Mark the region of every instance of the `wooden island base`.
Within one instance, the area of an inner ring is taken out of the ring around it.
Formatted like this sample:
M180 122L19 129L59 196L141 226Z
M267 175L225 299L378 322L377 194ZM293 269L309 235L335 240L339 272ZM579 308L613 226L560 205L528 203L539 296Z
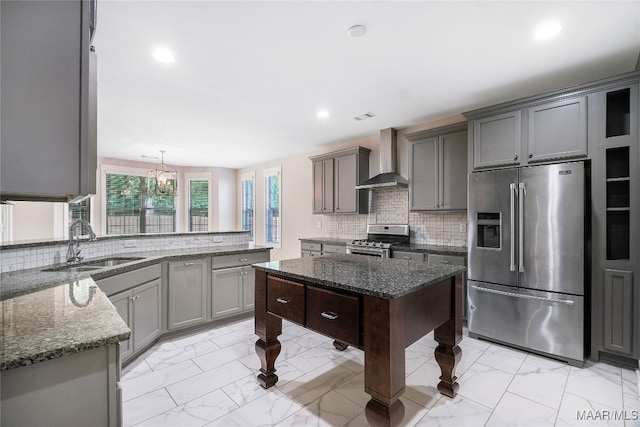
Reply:
M369 295L360 295L362 312L358 322L358 342L344 342L341 337L333 336L335 349L344 350L349 344L361 349L365 352L365 391L372 396L366 407L366 417L371 426L398 426L404 417L404 405L399 399L405 390L405 348L433 330L438 345L435 351L435 358L441 370L440 383L436 386L439 392L451 398L455 397L459 387L454 369L461 359L461 350L458 344L462 338L462 274L457 274L394 299L386 299ZM255 346L261 365L258 381L263 388L269 388L278 381L274 365L282 347L277 338L282 332L282 317L288 320L288 316L277 315L268 310L268 298L279 298L282 304L290 303L290 297L267 294L269 280L283 281L278 275L256 270L255 331L259 338ZM294 322L306 327L310 316L315 315L307 301L302 301L303 318L296 315ZM322 313L329 313L337 318L340 314L332 306L323 309ZM286 281L294 286L318 286L298 281ZM318 332L329 335L325 329ZM303 298L309 292L302 292ZM351 297L353 293L344 293Z

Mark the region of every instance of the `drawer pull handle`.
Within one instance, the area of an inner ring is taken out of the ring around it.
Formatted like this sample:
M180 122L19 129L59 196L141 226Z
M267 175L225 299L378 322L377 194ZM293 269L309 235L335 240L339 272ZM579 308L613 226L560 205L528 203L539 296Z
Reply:
M187 266L191 266L196 264L193 262L186 262L182 265Z
M446 260L441 260L441 264L450 264L451 262L452 261Z
M330 320L336 320L338 317L338 315L332 312L322 312L321 315L323 317Z
M246 258L242 258L238 261L243 262L245 262L249 260Z
M283 304L287 304L289 301L288 299L280 297L279 297L275 300L279 303Z
M403 256L403 259L409 260L412 258L409 256Z

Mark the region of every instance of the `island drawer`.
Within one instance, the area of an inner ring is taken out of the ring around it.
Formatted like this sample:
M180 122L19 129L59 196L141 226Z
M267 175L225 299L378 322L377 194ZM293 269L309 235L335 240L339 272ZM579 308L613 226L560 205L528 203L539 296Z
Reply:
M359 323L360 319L360 306L358 297L334 292L309 286L308 285L307 290L306 312L307 310L307 323L306 327L346 343L356 346L360 346L360 327Z
M312 242L302 241L301 244L301 249L304 250L321 251L322 247L322 243L316 243Z
M340 253L345 254L346 252L346 247L347 246L343 245L323 244L322 250L323 254Z
M305 316L305 286L301 284L276 277L269 276L267 282L267 310L272 313L283 318L304 326Z
M233 267L265 262L270 261L270 255L268 251L262 252L239 253L230 255L212 256L212 269L217 269Z

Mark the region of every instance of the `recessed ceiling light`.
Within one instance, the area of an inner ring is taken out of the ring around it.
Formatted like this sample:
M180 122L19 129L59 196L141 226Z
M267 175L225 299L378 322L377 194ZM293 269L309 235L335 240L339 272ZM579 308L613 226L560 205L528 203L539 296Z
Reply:
M361 25L354 25L347 30L347 33L350 37L355 38L361 37L366 33L367 29L365 26Z
M558 23L554 22L550 22L543 25L539 27L536 31L534 35L535 39L540 40L548 39L553 37L557 35L561 31L562 27Z
M328 118L330 115L329 111L325 110L321 110L317 112L317 117L320 118Z
M155 49L152 54L153 58L159 61L160 62L167 63L171 63L175 62L175 59L172 52L169 49L161 47Z

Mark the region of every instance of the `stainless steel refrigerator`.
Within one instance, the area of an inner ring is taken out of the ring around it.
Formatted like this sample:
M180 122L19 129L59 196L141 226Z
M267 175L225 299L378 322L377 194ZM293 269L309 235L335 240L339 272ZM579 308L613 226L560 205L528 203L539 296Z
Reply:
M586 230L585 226L586 198L586 171L584 162L566 163L471 173L469 179L468 327L470 336L492 340L550 355L576 365L583 365L585 353L585 286Z

